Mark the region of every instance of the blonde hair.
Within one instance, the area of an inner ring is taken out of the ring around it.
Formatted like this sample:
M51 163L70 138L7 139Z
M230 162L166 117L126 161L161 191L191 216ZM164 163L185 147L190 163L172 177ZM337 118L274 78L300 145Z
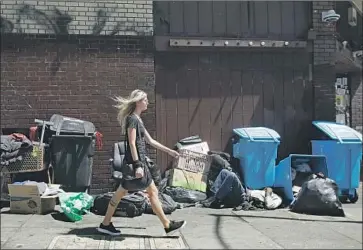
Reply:
M133 113L136 107L137 102L142 100L147 97L147 95L144 91L137 89L133 91L132 91L128 98L124 98L119 96L114 98L114 100L117 104L113 106L116 107L119 111L117 117L117 119L121 125L122 133L126 133L126 118Z

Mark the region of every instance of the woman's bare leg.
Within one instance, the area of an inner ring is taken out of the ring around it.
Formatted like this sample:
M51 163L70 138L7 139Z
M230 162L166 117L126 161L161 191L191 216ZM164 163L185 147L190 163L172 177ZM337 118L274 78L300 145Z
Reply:
M121 187L121 184L112 197L109 203L108 208L102 223L105 226L109 225L117 207L121 199L126 195L128 191Z
M162 223L164 227L164 228L168 228L170 223L170 221L166 216L162 208L161 202L160 202L158 194L158 190L155 185L153 181L148 188L146 190L149 196L149 197L153 212L156 214Z

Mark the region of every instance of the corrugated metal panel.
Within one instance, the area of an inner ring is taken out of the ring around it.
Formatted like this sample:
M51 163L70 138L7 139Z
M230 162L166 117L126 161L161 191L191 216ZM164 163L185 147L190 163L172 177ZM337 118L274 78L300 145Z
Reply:
M306 52L286 53L242 53L228 52L176 53L169 52L156 55L156 105L157 137L160 142L171 147L179 140L192 135L199 135L207 142L212 150L227 150L233 128L260 126L271 128L277 131L281 136L280 156L284 157L293 152L307 152L309 144L313 102L311 84L307 79L308 57ZM159 157L160 166L166 167L168 162L167 156L160 152Z
M170 1L154 1L154 10L155 35L196 36L210 36L248 38L256 37L260 38L302 40L306 39L311 19L310 2L306 1L297 2L295 1L277 1L275 2L267 1Z

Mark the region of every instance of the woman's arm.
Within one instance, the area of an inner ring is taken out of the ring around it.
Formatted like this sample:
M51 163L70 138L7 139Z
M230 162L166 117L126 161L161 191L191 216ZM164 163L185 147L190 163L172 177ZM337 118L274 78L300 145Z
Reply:
M134 162L139 160L138 158L138 154L136 146L136 129L134 128L128 128L128 140L131 152L132 157Z
M151 145L151 146L155 148L163 151L169 154L174 157L178 157L179 155L179 153L174 150L171 149L163 145L157 141L153 139L147 131L145 128L145 138L147 143Z

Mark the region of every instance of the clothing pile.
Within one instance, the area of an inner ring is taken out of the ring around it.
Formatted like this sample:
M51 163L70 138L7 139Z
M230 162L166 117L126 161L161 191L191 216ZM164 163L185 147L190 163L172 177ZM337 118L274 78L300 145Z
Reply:
M19 161L22 161L26 154L26 153L31 152L33 147L32 143L25 135L18 133L14 133L10 135L1 135L1 165L3 166L7 166L12 163Z

